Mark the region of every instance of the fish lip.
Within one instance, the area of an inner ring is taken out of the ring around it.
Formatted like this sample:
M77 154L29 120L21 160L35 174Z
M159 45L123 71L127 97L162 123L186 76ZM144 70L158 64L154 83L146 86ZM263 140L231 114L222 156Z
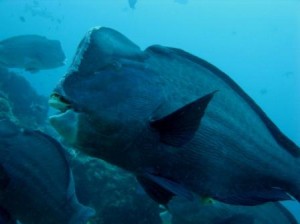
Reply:
M50 96L48 102L49 106L58 110L62 113L66 112L67 110L72 109L72 106L70 101L63 96L56 92L53 92Z
M71 109L68 109L68 110L60 112L61 113L53 114L50 116L49 117L50 120L54 118L61 118L66 114L67 114L68 111L71 111Z

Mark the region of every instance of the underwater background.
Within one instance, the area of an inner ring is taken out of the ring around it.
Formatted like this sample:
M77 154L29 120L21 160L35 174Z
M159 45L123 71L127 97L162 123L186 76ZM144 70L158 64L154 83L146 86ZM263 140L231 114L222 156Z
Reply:
M38 34L60 41L67 58L67 62L65 66L55 69L42 71L33 74L22 70L14 70L29 81L39 94L48 96L69 66L78 44L87 31L93 26L103 26L115 29L122 33L143 49L150 45L157 44L180 48L208 61L226 73L244 89L257 103L283 132L298 145L300 145L300 22L300 0L294 0L251 0L212 0L208 1L196 0L138 0L133 8L127 0L88 0L84 1L64 0L0 0L0 40L13 36L25 34ZM296 202L284 202L297 218L300 222L300 205ZM105 200L110 200L107 195Z

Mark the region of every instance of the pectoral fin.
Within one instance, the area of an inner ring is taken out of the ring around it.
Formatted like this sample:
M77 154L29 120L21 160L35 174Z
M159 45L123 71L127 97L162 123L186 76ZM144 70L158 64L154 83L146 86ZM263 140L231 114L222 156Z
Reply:
M137 177L137 179L144 189L149 196L155 201L160 204L166 205L172 198L174 195L181 196L188 199L188 200L192 200L193 196L191 192L186 189L178 183L175 182L166 178L154 175L149 173L145 173L145 174Z
M174 195L173 193L167 190L154 182L143 176L138 176L137 179L140 184L146 193L156 202L160 204L166 205L172 198Z
M208 104L212 98L216 91L213 92L202 97L192 102L172 113L158 120L152 121L150 125L159 132L160 136L160 141L166 144L176 147L181 147L192 139L200 125L200 121L203 116Z

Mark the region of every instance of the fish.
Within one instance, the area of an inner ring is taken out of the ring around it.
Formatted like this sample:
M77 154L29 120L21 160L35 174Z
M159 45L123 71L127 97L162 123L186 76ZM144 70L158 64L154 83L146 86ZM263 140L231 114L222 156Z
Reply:
M128 3L131 9L135 9L135 6L137 2L137 0L128 0Z
M20 16L19 19L21 22L25 23L26 21L25 17L24 16Z
M0 121L0 207L6 217L10 217L14 220L18 220L23 224L51 224L55 223L86 224L95 212L92 208L82 205L77 199L73 177L65 152L61 145L53 138L42 132L23 128L18 126L6 118Z
M49 120L51 124L61 136L64 142L92 157L98 158L134 174L139 182L152 199L165 206L174 196L179 196L192 200L194 194L229 204L238 205L256 205L270 202L295 199L300 201L300 151L298 146L278 129L262 109L226 74L208 62L180 49L153 44L142 51L138 46L116 30L106 27L96 27L89 30L79 45L69 69L54 89L49 99L49 105L58 110L57 114L50 116Z
M172 224L196 224L200 223L211 224L255 224L270 224L268 223L277 224L296 224L298 223L294 216L279 202L271 202L260 205L254 206L248 206L230 205L218 202L219 201L213 201L210 203L204 203L197 199L190 201L180 197L174 197L168 204L168 210L172 216Z
M6 68L0 67L0 89L6 97L10 105L11 105L10 109L16 119L18 119L20 123L23 127L34 128L40 128L46 125L49 106L47 97L38 94L25 77L18 74Z
M63 51L60 41L48 39L47 37L38 35L21 35L17 36L14 36L1 41L0 42L0 65L9 68L20 68L32 73L35 73L41 70L57 68L65 65L66 56Z

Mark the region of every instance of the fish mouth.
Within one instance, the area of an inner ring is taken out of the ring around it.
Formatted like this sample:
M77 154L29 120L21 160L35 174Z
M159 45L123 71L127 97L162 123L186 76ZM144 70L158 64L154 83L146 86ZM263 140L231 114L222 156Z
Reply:
M61 95L55 92L51 94L48 102L50 106L58 110L62 113L66 112L67 110L72 109L71 102Z
M49 117L49 121L52 126L61 136L65 143L70 144L68 145L73 145L75 144L77 140L78 132L79 114L74 111L72 107L70 102L66 98L59 94L55 92L53 93L52 93L48 102L50 106L60 111L56 114L52 115Z

